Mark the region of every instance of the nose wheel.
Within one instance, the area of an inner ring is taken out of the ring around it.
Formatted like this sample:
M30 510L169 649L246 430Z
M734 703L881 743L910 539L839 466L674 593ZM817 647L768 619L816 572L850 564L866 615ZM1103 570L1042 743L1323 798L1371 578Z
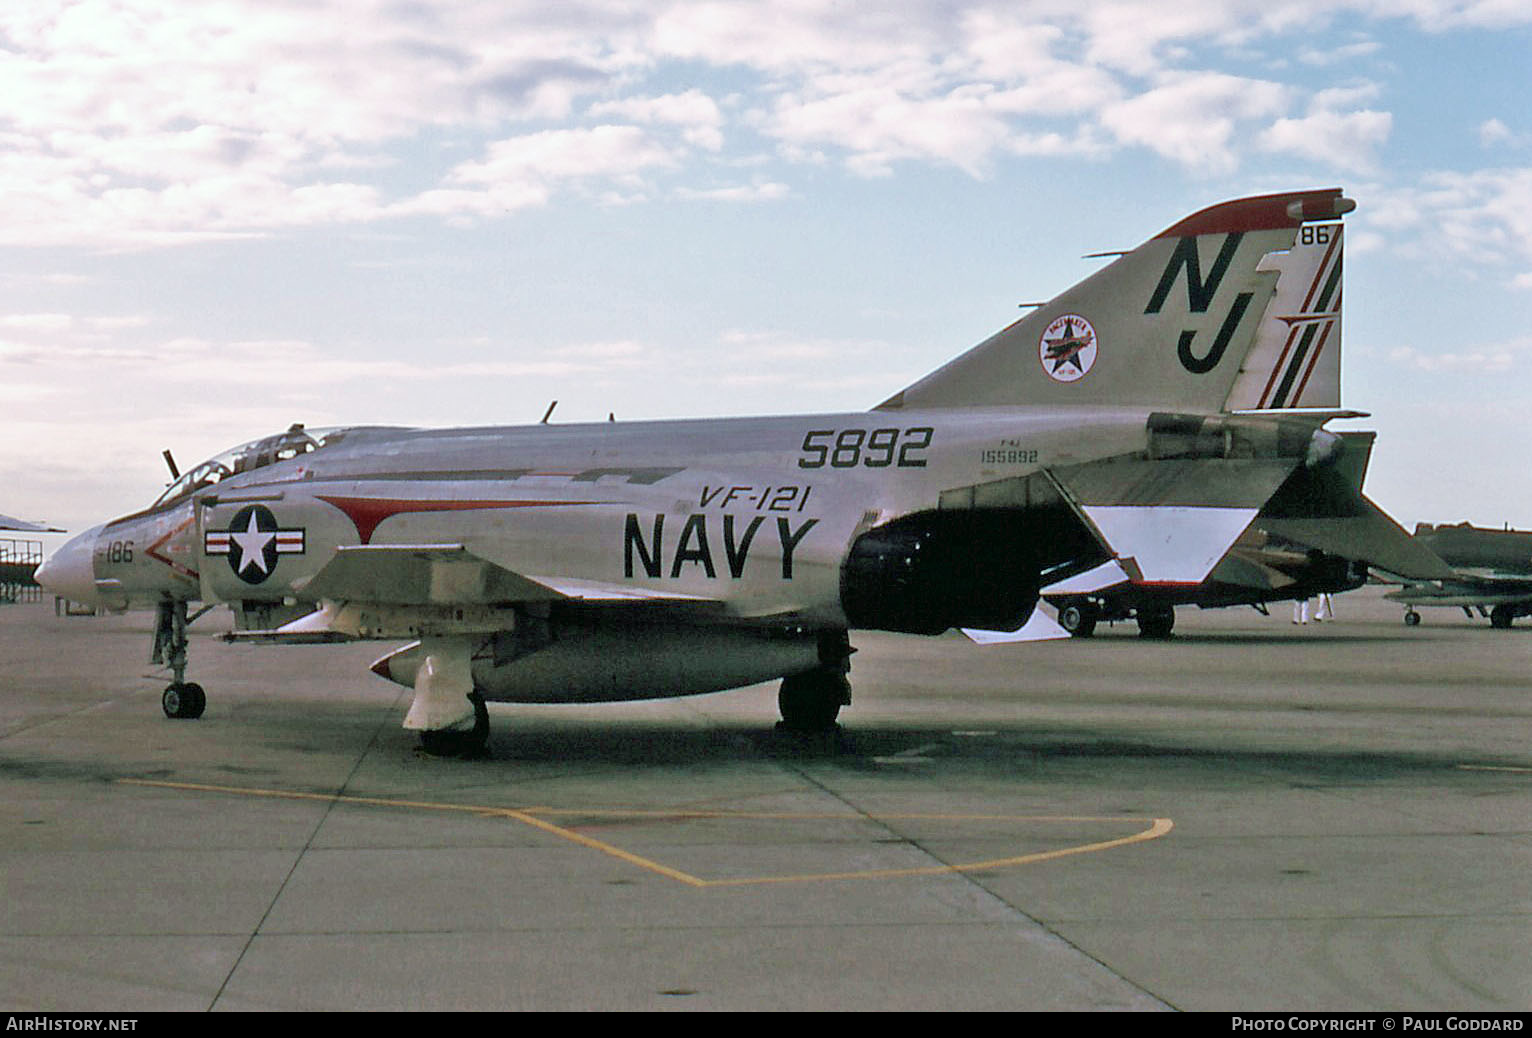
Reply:
M166 688L162 696L162 709L167 717L177 719L195 719L203 714L206 704L205 692L199 684L176 682Z

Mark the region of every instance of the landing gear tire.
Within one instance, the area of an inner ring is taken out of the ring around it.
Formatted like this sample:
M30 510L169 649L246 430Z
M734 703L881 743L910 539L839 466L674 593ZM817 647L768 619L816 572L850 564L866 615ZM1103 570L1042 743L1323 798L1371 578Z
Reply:
M474 722L472 728L425 731L420 732L420 743L423 750L432 756L469 758L483 755L486 749L490 728L487 708L482 697L476 694L469 697L473 704L474 712Z
M840 708L850 703L850 684L845 674L838 671L817 670L784 678L779 693L778 702L782 720L778 727L792 732L816 732L834 729Z
M1097 609L1088 603L1072 603L1060 609L1058 615L1059 624L1071 637L1087 638L1092 636L1099 618Z
M162 710L169 719L199 719L205 711L206 697L203 689L198 683L184 683L176 682L167 687L162 695Z
M1490 615L1490 623L1493 629L1508 629L1512 627L1516 613L1507 605L1497 605L1492 608Z
M1419 613L1412 609L1408 609L1404 614L1403 621L1405 625L1411 627L1418 626L1421 622L1421 617Z
M1174 608L1169 607L1139 610L1137 620L1141 637L1152 639L1166 639L1171 638L1175 620Z

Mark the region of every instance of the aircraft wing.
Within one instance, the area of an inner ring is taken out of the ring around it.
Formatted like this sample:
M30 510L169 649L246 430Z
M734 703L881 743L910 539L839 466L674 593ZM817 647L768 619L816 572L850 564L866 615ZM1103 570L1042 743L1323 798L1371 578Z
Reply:
M348 640L384 628L395 628L402 634L446 626L458 630L495 630L506 625L506 606L558 602L608 606L697 603L716 605L712 600L591 580L525 576L483 558L461 544L424 544L416 545L359 545L338 547L330 560L303 586L294 588L304 600L314 604L313 611L272 630L239 630L225 636L229 640L301 644Z
M0 530L24 532L37 532L60 533L65 531L48 525L24 521L0 513Z
M1410 605L1455 606L1463 607L1509 605L1532 601L1532 579L1525 576L1506 576L1458 571L1449 578L1440 580L1406 582L1404 586L1383 596Z
M485 604L510 601L550 601L565 597L555 590L481 558L460 544L430 544L422 545L364 545L339 547L331 559L302 588L295 588L305 599L385 603L397 605Z
M576 600L588 602L704 601L695 597L591 580L522 575L485 559L460 544L429 544L425 545L370 545L342 546L299 592L307 599L381 603L392 605L479 605Z

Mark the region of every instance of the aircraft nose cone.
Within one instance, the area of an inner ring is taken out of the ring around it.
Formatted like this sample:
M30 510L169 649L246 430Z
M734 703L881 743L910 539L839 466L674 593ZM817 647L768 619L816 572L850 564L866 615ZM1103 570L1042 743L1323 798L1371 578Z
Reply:
M35 574L38 584L54 594L84 605L96 605L99 601L94 572L94 546L101 527L97 526L71 539L55 551L40 565Z

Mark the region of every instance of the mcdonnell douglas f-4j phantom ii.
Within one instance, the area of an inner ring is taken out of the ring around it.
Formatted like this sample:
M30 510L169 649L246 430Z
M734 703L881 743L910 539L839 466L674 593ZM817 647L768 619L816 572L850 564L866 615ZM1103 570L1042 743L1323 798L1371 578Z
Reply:
M1244 369L1281 278L1279 260L1305 228L1331 226L1355 205L1334 189L1255 197L1219 204L1186 218L868 412L779 418L432 430L368 427L313 431L300 427L233 449L181 475L152 506L81 534L51 557L38 578L62 596L112 607L150 606L159 610L153 657L175 673L162 704L171 717L199 716L206 696L186 675L188 602L231 604L238 638L284 642L371 639L408 642L376 662L376 673L415 690L404 724L435 752L470 752L488 736L486 701L529 703L617 701L704 693L779 679L782 720L791 729L829 728L849 698L850 629L935 634L957 626L982 642L1018 638L1047 586L1197 586L1273 497L1294 478L1345 493L1349 480L1329 475L1346 454L1342 438L1321 428L1338 410L1224 409L1241 382L1270 374Z

